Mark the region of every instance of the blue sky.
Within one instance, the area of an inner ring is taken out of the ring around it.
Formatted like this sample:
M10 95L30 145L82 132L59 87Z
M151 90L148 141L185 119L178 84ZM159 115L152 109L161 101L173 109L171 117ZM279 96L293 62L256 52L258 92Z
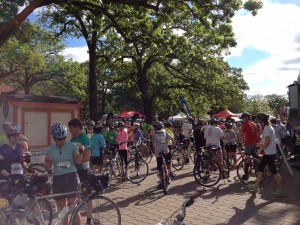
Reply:
M270 94L287 95L287 86L291 84L297 79L300 68L300 28L299 24L300 18L300 0L263 0L264 6L255 17L248 12L242 10L235 15L232 21L233 28L235 35L237 46L230 50L231 55L224 57L231 66L242 68L244 77L250 89L247 93L249 95L259 94L266 95ZM88 60L86 42L82 39L70 39L66 40L68 47L63 54L68 58L81 62Z

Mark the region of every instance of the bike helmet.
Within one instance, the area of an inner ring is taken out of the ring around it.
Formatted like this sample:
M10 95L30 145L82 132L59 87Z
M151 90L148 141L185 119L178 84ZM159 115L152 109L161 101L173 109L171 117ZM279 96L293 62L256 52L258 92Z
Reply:
M6 135L9 137L15 134L20 134L21 132L21 128L17 125L15 125L11 123L12 124L7 125L4 131L5 131Z
M140 123L134 123L134 127L136 128L140 127Z
M67 137L67 127L64 125L60 123L56 123L52 126L51 130L51 134L52 134L54 138L63 138Z
M243 112L240 118L241 119L246 118L250 119L251 115L249 113L245 112L244 114Z
M210 122L212 123L210 124L217 124L220 120L216 118L212 118Z
M3 130L5 131L8 126L13 124L13 123L9 121L5 121L3 124Z
M157 121L156 121L152 123L153 127L157 130L160 130L164 128L163 124L161 122Z
M95 124L97 125L93 126L93 131L96 133L101 133L102 129L102 128L101 124Z

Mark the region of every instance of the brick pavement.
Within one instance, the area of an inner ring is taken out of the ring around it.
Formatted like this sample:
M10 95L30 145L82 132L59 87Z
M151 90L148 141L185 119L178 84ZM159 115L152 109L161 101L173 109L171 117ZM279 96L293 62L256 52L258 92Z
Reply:
M290 176L284 164L281 170L285 188L288 190L288 197L283 198L279 198L272 196L271 192L276 189L274 181L271 177L267 177L263 185L263 190L256 194L249 193L246 188L239 182L235 171L231 172L232 183L222 180L215 186L209 189L207 193L203 195L202 199L197 200L192 206L187 209L187 215L185 221L186 225L198 225L202 224L209 225L237 225L241 224L252 225L300 225L300 169L294 168L294 177ZM114 184L112 188L106 192L106 195L114 200L120 208L122 216L122 225L154 225L167 217L181 205L184 200L196 190L203 189L194 179L192 172L192 164L187 165L180 171L176 172L177 176L173 179L169 190L171 194L163 196L162 190L156 190L158 180L155 169L156 163L154 157L149 165L150 169L150 174L141 184L133 184L127 181Z

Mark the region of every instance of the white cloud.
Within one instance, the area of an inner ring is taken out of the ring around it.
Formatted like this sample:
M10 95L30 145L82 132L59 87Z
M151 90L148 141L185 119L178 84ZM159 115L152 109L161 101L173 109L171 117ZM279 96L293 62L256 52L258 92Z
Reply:
M87 46L84 46L80 47L70 47L65 49L62 53L63 57L64 55L66 59L73 59L73 61L77 61L81 63L89 60L88 50Z
M237 43L237 48L231 49L232 55L230 56L241 56L244 48L249 48L254 49L268 53L269 57L245 68L244 68L244 77L250 88L249 94L254 94L259 93L264 94L286 94L288 90L286 87L294 81L299 73L300 63L286 64L284 62L295 59L300 57L300 51L295 50L300 47L300 41L296 42L296 35L300 36L300 28L299 24L300 18L300 8L293 4L284 4L274 3L270 0L264 0L264 8L259 11L257 16L253 17L250 13L241 13L233 18L233 25ZM278 70L278 68L285 68L289 70Z

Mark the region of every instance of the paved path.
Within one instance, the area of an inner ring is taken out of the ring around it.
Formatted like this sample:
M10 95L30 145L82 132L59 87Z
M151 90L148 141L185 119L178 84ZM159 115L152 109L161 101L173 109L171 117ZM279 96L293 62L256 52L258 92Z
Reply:
M271 192L275 190L276 188L273 178L268 177L263 184L263 190L256 194L249 193L246 188L239 182L235 171L231 172L232 183L222 180L215 187L209 188L207 193L203 195L202 199L197 200L192 206L187 209L187 215L185 221L186 225L199 225L203 224L208 225L238 225L242 224L251 225L300 225L300 169L294 168L294 177L290 176L284 164L281 171L285 187L290 195L284 198L279 198L272 196ZM107 191L106 195L114 200L120 208L122 216L122 225L154 225L172 214L181 204L184 200L196 190L201 190L202 188L194 179L192 172L192 164L187 165L180 171L176 172L177 176L173 179L169 190L171 194L163 196L162 190L156 189L158 179L155 168L156 164L154 157L150 164L150 174L141 184L133 184L127 181L125 182L116 183L111 189Z

